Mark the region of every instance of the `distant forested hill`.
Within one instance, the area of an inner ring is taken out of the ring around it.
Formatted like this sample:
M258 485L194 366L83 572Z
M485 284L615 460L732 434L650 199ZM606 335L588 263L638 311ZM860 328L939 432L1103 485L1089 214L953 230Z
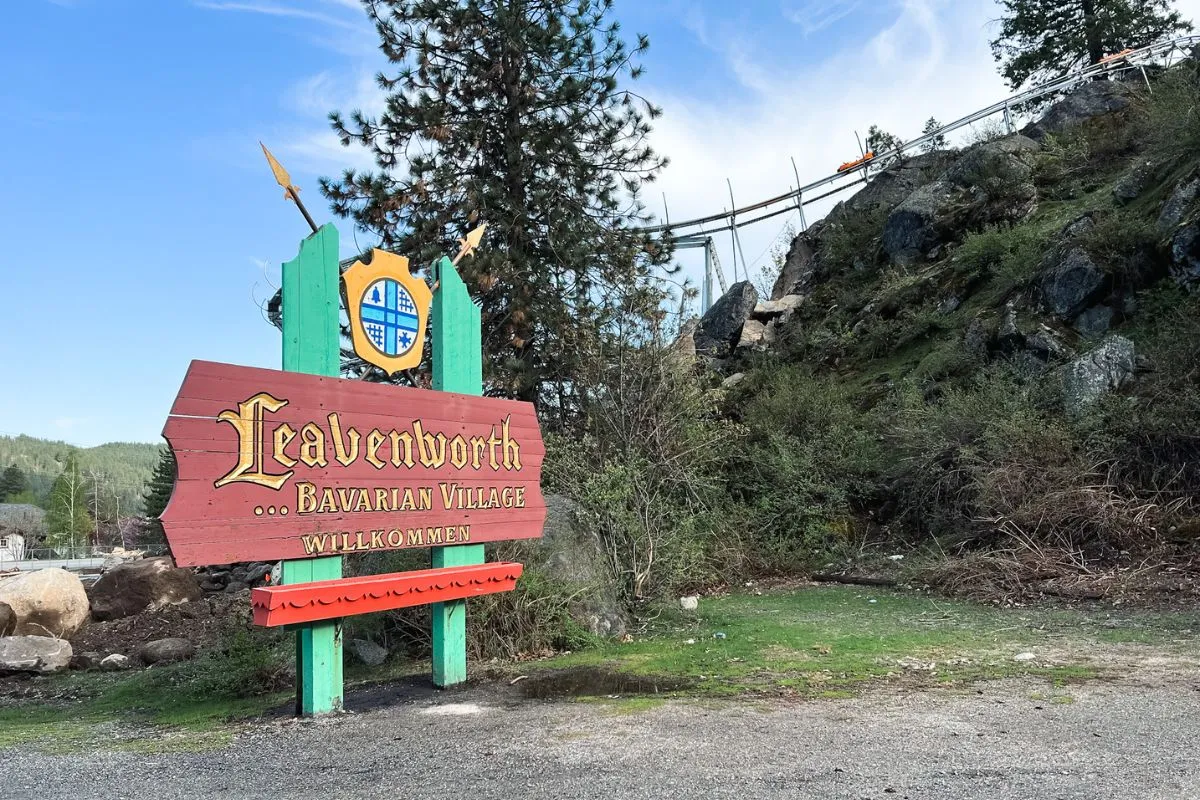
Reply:
M142 492L157 460L162 446L157 444L116 442L89 448L79 448L67 443L21 435L16 437L0 437L0 471L13 463L25 473L30 489L43 504L52 484L70 453L76 453L81 471L89 481L98 484L104 504L110 504L122 515L140 513L142 509Z

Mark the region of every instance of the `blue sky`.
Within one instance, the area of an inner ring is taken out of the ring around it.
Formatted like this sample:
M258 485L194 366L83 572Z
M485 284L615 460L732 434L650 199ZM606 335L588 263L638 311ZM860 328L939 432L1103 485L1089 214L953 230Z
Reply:
M259 366L278 365L279 339L259 310L278 282L278 263L291 258L307 227L274 185L257 145L263 139L290 171L319 222L332 219L317 190L316 177L367 164L362 153L340 148L324 124L327 111L377 105L371 75L382 65L357 0L20 0L9 5L0 39L0 176L0 212L7 228L0 321L0 433L60 438L85 446L116 440L156 441L189 359L199 358ZM675 218L717 210L729 202L724 178L731 177L740 204L784 191L794 182L789 157L796 157L804 178L820 176L855 150L853 132L877 121L903 135L913 135L930 114L949 120L1004 93L986 51L992 0L703 0L618 0L618 15L627 34L646 32L653 41L641 89L667 111L654 137L673 164L649 196L656 211L665 191ZM746 258L762 264L786 219L744 237ZM353 231L342 223L344 250L355 251ZM687 274L696 276L694 253L682 256Z

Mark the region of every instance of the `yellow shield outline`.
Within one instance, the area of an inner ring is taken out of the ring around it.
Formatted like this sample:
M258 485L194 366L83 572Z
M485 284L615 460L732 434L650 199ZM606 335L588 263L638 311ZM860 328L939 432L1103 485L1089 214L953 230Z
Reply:
M382 369L390 375L400 371L418 366L422 360L432 293L425 281L410 274L409 258L376 248L371 251L369 263L358 260L341 274L343 294L350 323L352 344L356 354L365 361ZM413 346L403 354L390 356L377 349L365 332L361 314L362 301L367 290L375 281L383 278L392 279L404 286L411 296L416 309L418 328Z

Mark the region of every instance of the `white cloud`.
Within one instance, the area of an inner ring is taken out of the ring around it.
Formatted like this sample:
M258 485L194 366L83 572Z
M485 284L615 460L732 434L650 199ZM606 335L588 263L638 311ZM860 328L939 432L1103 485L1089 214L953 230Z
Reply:
M193 0L193 5L206 10L251 13L271 16L300 18L349 29L356 29L361 27L349 19L320 11L315 9L326 4L319 1L315 4L311 3L302 3L296 4L261 2L232 2L224 0ZM347 3L336 2L332 4L346 8L350 7Z
M796 185L790 159L795 158L803 183L830 174L840 163L856 156L855 130L861 133L873 122L904 138L916 137L930 115L947 122L1007 95L988 49L986 24L995 12L989 5L948 0L906 0L892 9L893 21L868 41L854 43L822 62L798 67L751 61L747 49L729 48L721 55L729 72L748 90L737 97L683 96L660 87L646 89L665 109L652 138L657 149L672 160L654 188L653 198L665 191L673 220L706 216L730 206L725 179L730 177L739 207L784 193ZM752 275L758 271L757 256L765 252L792 215L778 217L739 232ZM698 283L703 268L699 250L679 254L687 275ZM727 275L732 278L732 249L727 232L716 239ZM805 208L810 224L843 196ZM828 16L841 7L827 2L808 4Z
M807 36L818 32L855 13L863 10L866 5L865 0L810 0L801 3L785 2L781 8L786 19L800 26Z
M282 19L293 19L318 24L299 29L297 34L323 48L353 57L374 53L378 45L374 30L359 0L191 0L192 6L209 11L258 15Z
M280 148L281 152L288 154L290 163L295 163L299 168L312 173L337 177L347 168L358 170L371 170L376 167L371 153L363 147L353 144L349 147L344 147L332 130L327 129L297 130L289 138L285 138Z
M384 96L372 77L380 62L375 33L359 0L190 0L195 7L209 11L258 15L283 19L290 18L318 24L298 28L295 34L317 40L321 45L351 57L351 66L335 70L325 70L298 81L283 95L281 110L292 112L295 121L281 124L267 134L273 151L292 169L317 175L340 175L345 168L360 170L374 168L373 158L366 149L356 145L345 148L330 128L327 116L333 109L345 112L360 110L375 116L383 110Z

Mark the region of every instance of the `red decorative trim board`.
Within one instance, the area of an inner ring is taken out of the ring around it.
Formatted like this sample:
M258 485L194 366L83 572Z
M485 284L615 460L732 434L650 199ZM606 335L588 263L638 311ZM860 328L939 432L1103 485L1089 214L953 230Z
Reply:
M459 599L512 590L523 571L521 563L497 562L471 566L424 570L286 585L255 588L250 592L254 624L264 626L276 626L310 622Z

